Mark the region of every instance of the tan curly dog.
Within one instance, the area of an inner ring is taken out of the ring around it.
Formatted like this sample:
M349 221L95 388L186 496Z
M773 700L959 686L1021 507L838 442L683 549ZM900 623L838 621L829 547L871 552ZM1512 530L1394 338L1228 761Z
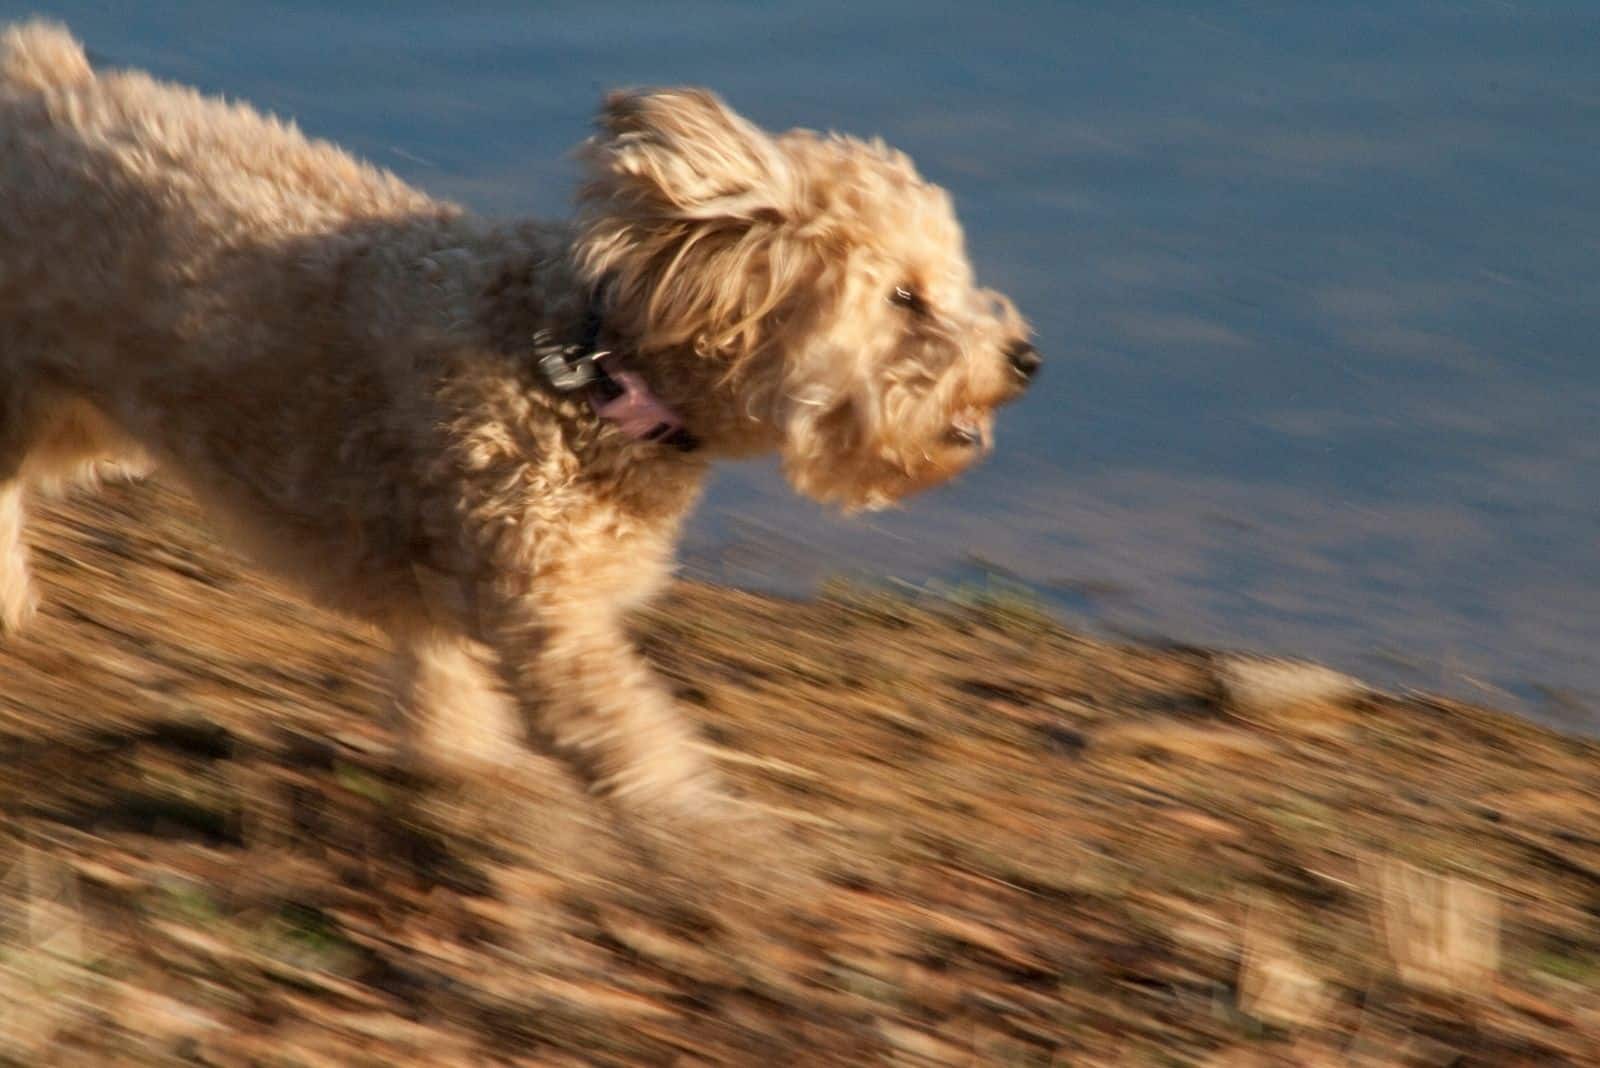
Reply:
M29 491L82 479L106 464L160 466L187 487L243 551L314 600L382 627L398 648L398 703L415 753L461 763L514 761L528 743L556 755L629 810L692 813L716 808L723 793L664 689L626 637L623 615L665 582L677 533L713 461L776 451L798 491L847 508L881 506L963 471L989 448L994 409L1018 396L1039 364L1025 325L1005 298L976 286L949 198L886 145L805 131L765 134L700 90L629 91L609 96L582 156L586 176L573 222L484 222L257 111L131 72L95 72L65 29L39 21L11 28L0 41L0 629L16 629L34 609L22 530Z

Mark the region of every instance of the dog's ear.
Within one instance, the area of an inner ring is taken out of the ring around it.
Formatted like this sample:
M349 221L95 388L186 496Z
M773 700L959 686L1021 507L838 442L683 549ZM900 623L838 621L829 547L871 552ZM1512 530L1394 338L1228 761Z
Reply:
M670 216L683 219L752 219L783 216L791 180L784 155L770 136L732 111L714 94L697 88L614 92L608 95L598 119L599 133L588 141L580 154L591 175L582 197L592 207Z

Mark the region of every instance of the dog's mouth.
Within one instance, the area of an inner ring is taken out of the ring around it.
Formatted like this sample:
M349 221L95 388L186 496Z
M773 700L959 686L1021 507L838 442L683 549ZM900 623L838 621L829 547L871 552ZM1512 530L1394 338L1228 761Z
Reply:
M943 436L944 443L950 447L958 449L976 449L983 446L985 435L980 421L975 416L963 416L953 421L946 429Z

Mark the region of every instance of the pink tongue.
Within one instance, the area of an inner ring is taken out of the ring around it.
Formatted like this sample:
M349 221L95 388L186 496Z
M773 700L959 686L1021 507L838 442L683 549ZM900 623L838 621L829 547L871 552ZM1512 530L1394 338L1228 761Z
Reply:
M596 413L603 419L613 422L628 436L636 440L658 440L682 429L682 423L670 409L655 397L637 374L624 370L607 368L607 374L620 389L620 393L605 401L591 395Z

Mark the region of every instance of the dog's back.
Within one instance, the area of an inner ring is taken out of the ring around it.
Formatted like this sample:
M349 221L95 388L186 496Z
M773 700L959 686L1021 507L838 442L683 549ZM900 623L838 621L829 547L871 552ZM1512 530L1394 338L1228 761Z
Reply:
M7 31L0 46L0 83L13 88L30 88L38 91L83 84L93 79L93 74L81 47L64 29L48 22L34 21L17 26Z
M0 38L0 99L5 102L5 119L0 128L8 157L19 150L38 150L47 131L83 152L95 150L110 154L146 180L177 169L193 177L194 183L232 201L235 210L248 210L252 195L263 203L256 217L265 218L268 209L286 216L286 224L313 215L320 209L342 215L392 215L435 207L437 203L384 170L371 166L327 142L305 138L294 126L254 110L134 71L94 72L79 42L60 25L35 20L9 28ZM232 191L219 187L234 182Z
M93 318L126 324L169 322L180 316L185 293L228 254L279 245L364 218L385 219L440 212L442 206L388 174L255 110L155 80L139 72L94 73L80 45L63 27L34 21L7 30L0 40L0 220L0 323L26 317L37 331L55 329L46 320L70 314L75 335Z
M385 172L252 109L132 72L93 70L78 42L60 26L34 22L0 31L0 634L18 625L32 608L20 535L25 488L80 478L107 458L138 463L149 452L225 513L317 484L316 494L333 495L329 458L347 454L386 393L377 385L383 348L350 338L348 318L375 330L374 301L413 311L426 281L409 277L437 231L451 231L460 209L430 199Z
M142 426L135 402L159 375L190 380L207 369L239 391L249 379L285 380L291 340L300 355L315 349L332 301L349 298L356 232L457 218L460 209L433 200L387 173L268 115L133 71L94 71L78 41L59 25L35 21L0 31L0 424L9 423L10 437L36 436L24 411L58 406L53 394L87 402L137 438L149 438L161 428ZM204 407L224 422L236 419L217 386ZM0 432L0 480L17 445Z

